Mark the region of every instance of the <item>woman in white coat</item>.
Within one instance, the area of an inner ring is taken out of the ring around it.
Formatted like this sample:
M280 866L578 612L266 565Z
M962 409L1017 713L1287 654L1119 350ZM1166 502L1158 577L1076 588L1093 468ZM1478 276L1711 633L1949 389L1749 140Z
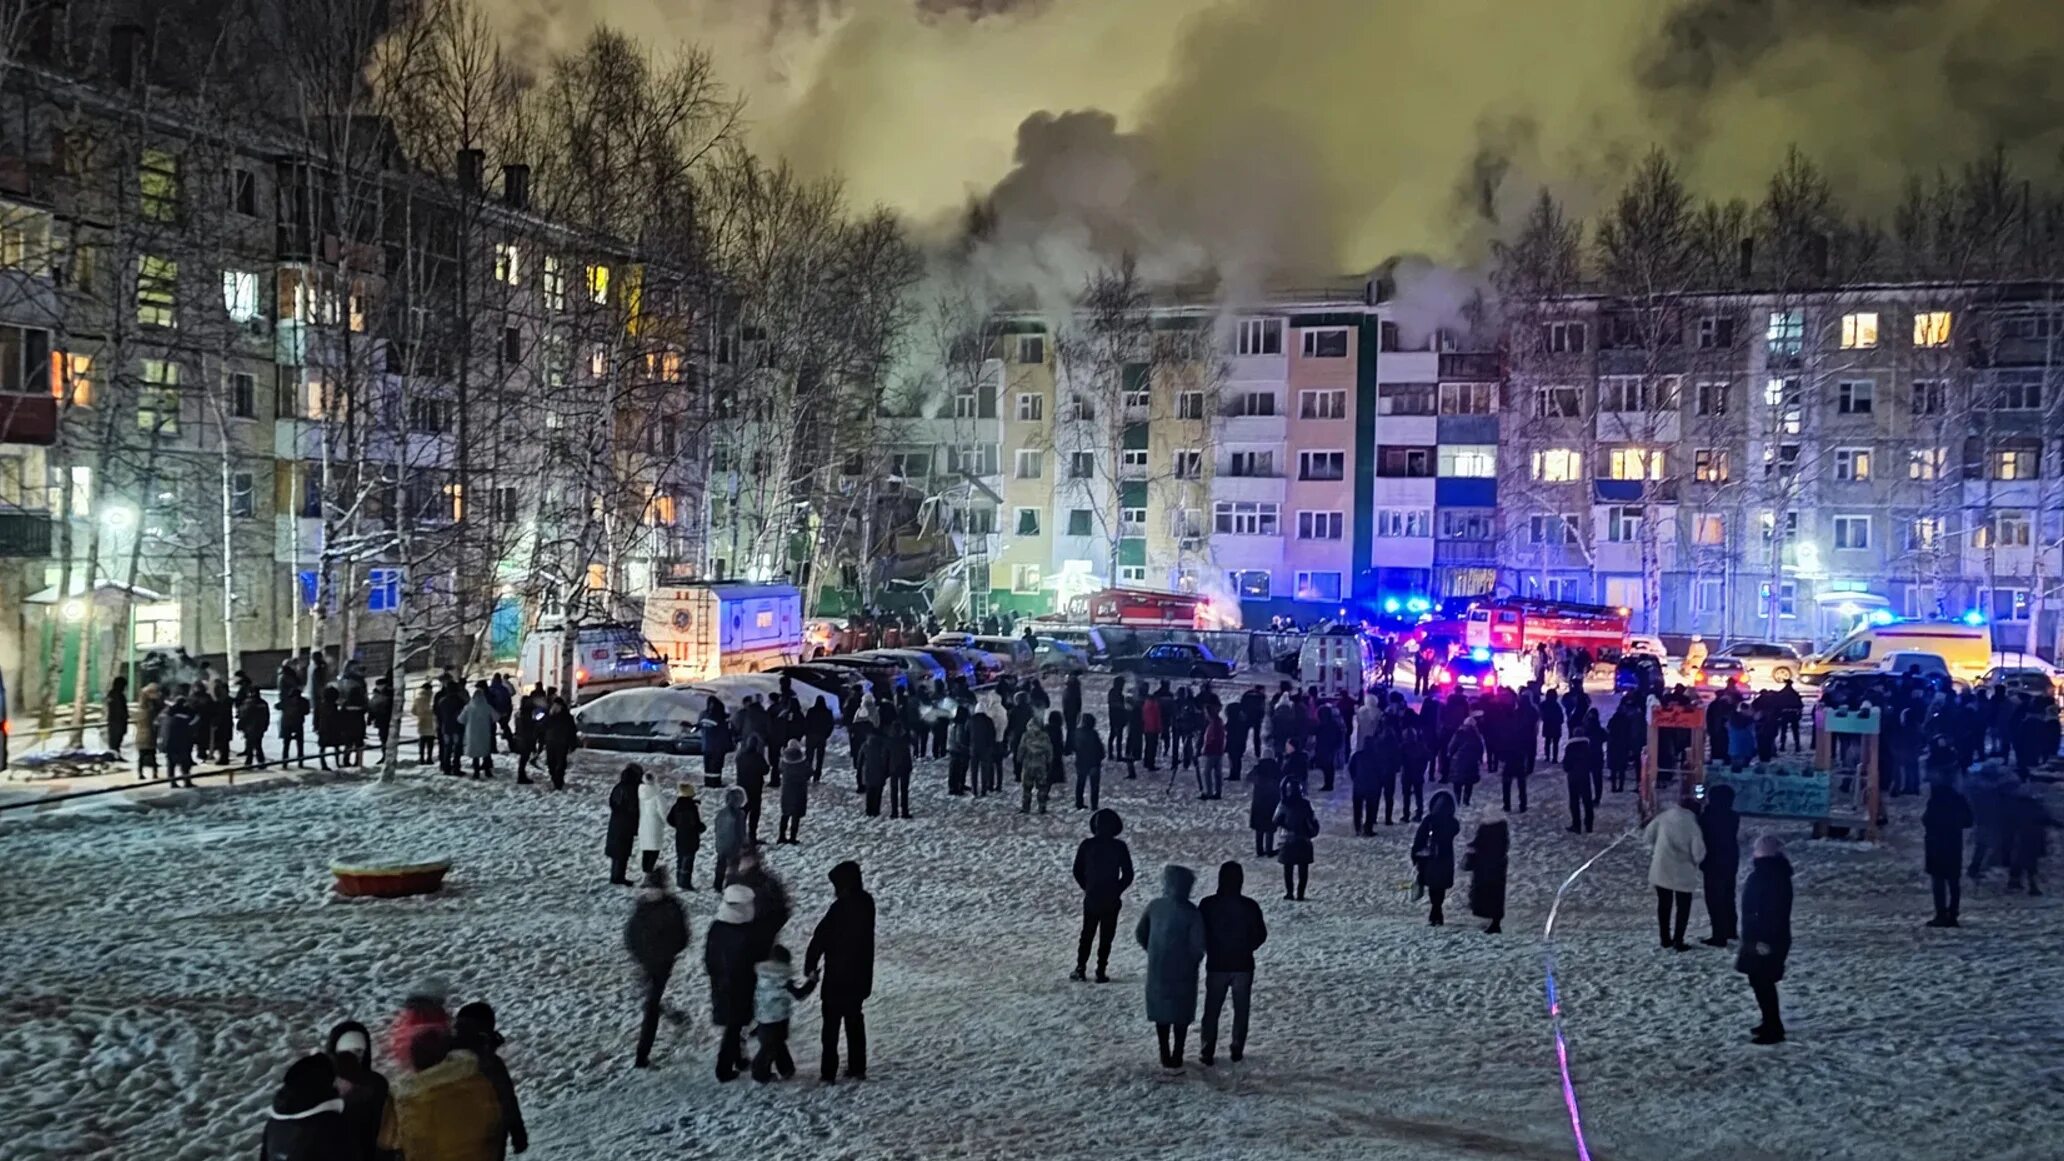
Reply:
M1656 893L1660 943L1663 948L1679 951L1688 950L1684 940L1693 894L1702 884L1701 865L1707 855L1699 821L1688 803L1681 802L1662 811L1645 829L1645 838L1652 852L1649 880Z
M666 817L670 804L666 795L651 772L646 772L638 791L639 818L638 833L638 846L642 869L648 872L654 869L667 835Z

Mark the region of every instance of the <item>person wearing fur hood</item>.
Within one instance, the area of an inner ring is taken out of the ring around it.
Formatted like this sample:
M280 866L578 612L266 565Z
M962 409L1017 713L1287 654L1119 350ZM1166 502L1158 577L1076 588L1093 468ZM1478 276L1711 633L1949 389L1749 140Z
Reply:
M377 1140L389 1095L389 1082L371 1065L373 1037L365 1025L355 1021L345 1021L332 1028L326 1039L326 1053L334 1069L336 1093L343 1099L343 1134L348 1143L347 1155L355 1161L382 1161L377 1148Z
M362 1154L356 1151L346 1120L346 1103L336 1090L336 1074L329 1057L317 1054L299 1058L288 1068L267 1112L261 1140L261 1161L356 1161Z

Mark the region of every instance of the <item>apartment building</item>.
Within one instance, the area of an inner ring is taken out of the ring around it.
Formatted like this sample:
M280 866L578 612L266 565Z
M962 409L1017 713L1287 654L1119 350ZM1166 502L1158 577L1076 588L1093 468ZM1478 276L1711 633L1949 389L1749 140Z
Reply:
M1531 305L1506 336L1509 366L1504 382L1500 590L1627 606L1655 632L1825 640L1872 616L1984 616L2003 645L2050 644L2055 621L2033 622L2057 574L2064 523L2058 508L2055 287L1890 285L1841 287L1802 295L1693 296L1639 309L1588 296Z

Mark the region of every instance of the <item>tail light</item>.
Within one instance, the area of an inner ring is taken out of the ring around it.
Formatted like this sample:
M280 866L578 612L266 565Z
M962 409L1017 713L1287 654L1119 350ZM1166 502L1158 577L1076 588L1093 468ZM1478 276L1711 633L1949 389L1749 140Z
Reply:
M587 670L576 668L574 676L576 682L585 682L588 678Z

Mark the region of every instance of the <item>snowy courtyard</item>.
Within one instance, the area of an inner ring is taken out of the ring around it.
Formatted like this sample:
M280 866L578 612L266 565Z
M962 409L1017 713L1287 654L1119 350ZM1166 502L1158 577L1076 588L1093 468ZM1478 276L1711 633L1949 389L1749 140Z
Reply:
M695 941L669 992L696 1022L663 1029L654 1070L632 1071L637 979L621 944L633 892L606 884L604 798L623 755L580 754L566 793L496 781L481 785L412 772L396 787L354 781L240 789L145 809L103 809L1 823L0 1158L192 1161L250 1155L279 1070L346 1016L384 1029L408 982L433 973L498 1009L536 1158L1563 1158L1575 1155L1543 999L1542 922L1563 878L1632 823L1632 794L1608 795L1595 836L1568 834L1559 772L1536 774L1532 811L1515 816L1507 933L1482 935L1459 890L1441 929L1410 899L1407 826L1351 838L1346 787L1316 798L1323 825L1307 903L1282 902L1278 867L1252 857L1244 782L1213 803L1163 772L1107 773L1104 803L1121 811L1141 880L1127 898L1109 985L1069 982L1080 903L1068 869L1089 817L1059 792L1047 817L1018 815L1015 796L949 799L942 762L920 764L911 821L863 818L840 737L795 846L767 848L798 900L783 941L800 953L831 894L824 872L841 858L859 859L880 911L869 1080L824 1089L815 1082L817 1006L798 1007L798 1081L718 1084L699 947L714 907L706 848L689 901ZM1880 847L1810 841L1803 827L1780 828L1798 874L1794 948L1785 990L1788 1044L1751 1047L1755 1008L1729 950L1659 951L1642 844L1623 841L1573 887L1558 925L1559 968L1575 1082L1594 1155L1603 1158L2051 1158L2064 1077L2064 914L2051 897L2006 896L1998 877L1966 894L1962 930L1930 930L1915 799L1899 799ZM1132 929L1166 862L1189 864L1209 892L1220 861L1242 856L1271 928L1256 974L1254 1030L1245 1062L1199 1066L1171 1076L1156 1067ZM342 900L329 892L329 860L372 853L451 858L456 868L442 895L403 901ZM1493 782L1463 812L1463 841L1500 809ZM669 782L699 762L652 761ZM1744 819L1744 848L1768 823Z

